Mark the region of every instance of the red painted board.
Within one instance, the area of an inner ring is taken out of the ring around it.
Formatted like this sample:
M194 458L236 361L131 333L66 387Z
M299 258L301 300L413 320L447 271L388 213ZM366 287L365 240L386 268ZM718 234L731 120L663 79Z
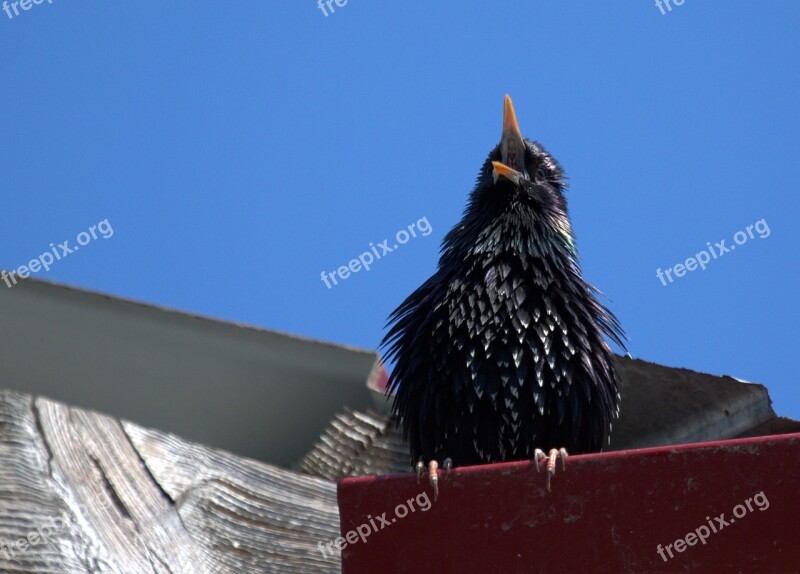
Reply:
M414 474L348 478L338 484L342 541L320 546L328 552L341 552L344 574L411 573L643 573L679 572L800 574L800 433L569 457L566 472L556 473L550 494L545 491L544 472L537 473L532 462L518 462L453 469L441 483L439 500L435 503L425 476L419 486Z

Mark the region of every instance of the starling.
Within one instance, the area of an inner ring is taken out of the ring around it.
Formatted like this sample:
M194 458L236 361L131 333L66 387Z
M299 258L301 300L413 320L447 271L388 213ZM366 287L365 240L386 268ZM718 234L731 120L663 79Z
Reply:
M557 161L537 142L521 137L510 97L506 96L501 140L484 161L461 221L443 239L437 271L390 315L382 347L386 349L386 360L396 361L386 392L395 394L392 411L410 446L411 463L417 465L418 477L427 463L434 494L438 495L438 461L445 461L446 467L535 459L538 472L540 459L547 459L547 490L557 459L572 453L599 452L606 443L619 408L618 377L606 336L624 349L624 335L617 318L596 298L601 293L583 279L565 200L565 175Z

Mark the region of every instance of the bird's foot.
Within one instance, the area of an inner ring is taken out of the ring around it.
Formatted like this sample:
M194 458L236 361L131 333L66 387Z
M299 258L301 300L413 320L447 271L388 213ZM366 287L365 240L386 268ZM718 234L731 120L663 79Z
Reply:
M556 474L556 463L559 457L561 458L562 464L562 471L566 470L565 462L568 455L566 449L562 448L558 449L551 449L547 455L540 449L535 449L534 455L537 472L539 472L539 464L543 459L547 459L546 469L547 473L546 480L546 487L548 492L551 492L551 478Z
M434 493L434 501L438 500L439 490L439 465L437 460L430 460L428 466L428 474L429 482L433 489ZM416 465L417 479L417 483L420 484L421 477L426 467L421 459ZM452 466L452 461L450 458L446 458L443 463L443 466L445 470L445 479L446 479Z

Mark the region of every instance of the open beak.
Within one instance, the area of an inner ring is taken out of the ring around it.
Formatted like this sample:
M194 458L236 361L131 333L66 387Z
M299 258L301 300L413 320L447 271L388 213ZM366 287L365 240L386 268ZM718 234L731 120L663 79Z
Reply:
M508 179L518 186L520 182L524 177L523 174L513 169L504 163L494 161L492 162L493 168L493 179L496 184L498 177L502 176Z
M501 158L502 164L522 174L526 173L525 158L525 144L517 123L516 116L510 96L506 95L504 101L503 127L500 144Z

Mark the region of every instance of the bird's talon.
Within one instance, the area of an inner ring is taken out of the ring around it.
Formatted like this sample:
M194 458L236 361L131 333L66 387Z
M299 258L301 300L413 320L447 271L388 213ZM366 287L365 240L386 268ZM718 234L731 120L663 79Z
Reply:
M429 481L433 489L434 493L434 502L438 499L438 495L439 491L438 486L439 479L438 474L438 462L434 460L430 460L428 468L429 472Z
M560 458L562 463L562 471L566 471L566 464L565 462L568 455L566 449L561 448L559 449L550 449L547 455L540 449L535 449L534 453L535 465L538 473L540 470L539 465L542 460L547 460L546 467L546 487L548 492L551 492L551 479L556 473L558 459Z
M534 452L535 468L536 466L537 473L540 472L539 465L541 461L542 460L548 458L542 450L537 448Z
M417 484L420 484L422 474L423 474L425 468L424 464L421 459L420 461L418 461L415 468L416 468L417 478Z

